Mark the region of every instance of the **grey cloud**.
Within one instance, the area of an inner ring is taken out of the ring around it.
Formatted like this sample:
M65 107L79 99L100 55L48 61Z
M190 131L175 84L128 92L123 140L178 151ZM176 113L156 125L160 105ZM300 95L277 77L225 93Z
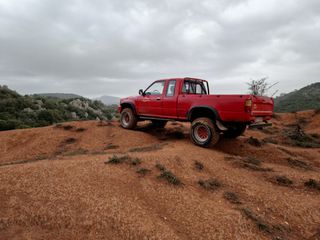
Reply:
M278 87L281 92L286 92L315 81L319 81L320 65L320 51L317 45L320 39L320 1L267 1L250 0L246 1L154 1L141 0L137 1L101 1L97 0L91 1L75 0L71 1L33 0L23 2L15 0L1 0L0 8L0 84L6 84L22 93L45 92L72 92L88 96L96 96L104 94L123 96L136 93L138 89L148 85L152 80L166 77L187 76L200 77L212 81L214 91L218 93L245 93L247 87L245 83L252 78L269 76L271 81L280 81Z

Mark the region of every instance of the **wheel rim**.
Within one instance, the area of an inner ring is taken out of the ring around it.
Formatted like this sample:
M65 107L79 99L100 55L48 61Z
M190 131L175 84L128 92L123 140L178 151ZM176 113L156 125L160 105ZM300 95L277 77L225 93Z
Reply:
M210 133L210 129L207 126L203 125L197 125L194 129L194 135L195 139L199 142L206 142L209 138Z
M126 127L127 126L129 125L130 121L130 117L128 113L126 112L125 111L122 115L121 121L122 125Z

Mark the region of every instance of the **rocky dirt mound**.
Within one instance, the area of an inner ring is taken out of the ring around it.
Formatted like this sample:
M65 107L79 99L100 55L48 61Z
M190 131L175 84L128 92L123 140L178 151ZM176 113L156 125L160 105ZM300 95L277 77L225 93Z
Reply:
M288 125L299 124L303 133L316 140L318 115L310 111L301 113L276 115L273 127L268 130L248 130L245 135L233 140L223 139L214 149L204 149L193 145L188 137L188 124L172 122L164 129L154 129L148 124L142 123L136 131L122 130L117 122L101 122L95 121L66 123L43 128L0 132L0 209L0 239L86 239L90 238L103 239L293 239L316 239L320 228L320 212L319 208L320 190L320 148L292 145L285 136ZM305 122L301 125L301 118L306 118Z

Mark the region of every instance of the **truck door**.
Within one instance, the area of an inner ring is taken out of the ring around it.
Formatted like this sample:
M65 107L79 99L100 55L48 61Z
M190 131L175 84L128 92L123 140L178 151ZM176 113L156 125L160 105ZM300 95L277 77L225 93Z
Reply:
M160 80L162 81L156 81L145 90L145 95L139 99L139 113L140 115L149 116L162 116L162 105L163 93L165 84L165 80Z
M163 96L162 104L163 116L165 118L177 118L177 93L178 91L176 85L176 80L169 80L167 83L167 85L165 93Z

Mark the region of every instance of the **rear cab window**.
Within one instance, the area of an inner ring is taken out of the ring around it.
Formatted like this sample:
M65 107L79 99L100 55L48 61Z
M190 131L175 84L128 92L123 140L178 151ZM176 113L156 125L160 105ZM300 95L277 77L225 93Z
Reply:
M182 89L182 93L189 94L197 94L201 95L202 94L207 95L207 91L205 86L204 83L200 81L184 80L184 81Z

